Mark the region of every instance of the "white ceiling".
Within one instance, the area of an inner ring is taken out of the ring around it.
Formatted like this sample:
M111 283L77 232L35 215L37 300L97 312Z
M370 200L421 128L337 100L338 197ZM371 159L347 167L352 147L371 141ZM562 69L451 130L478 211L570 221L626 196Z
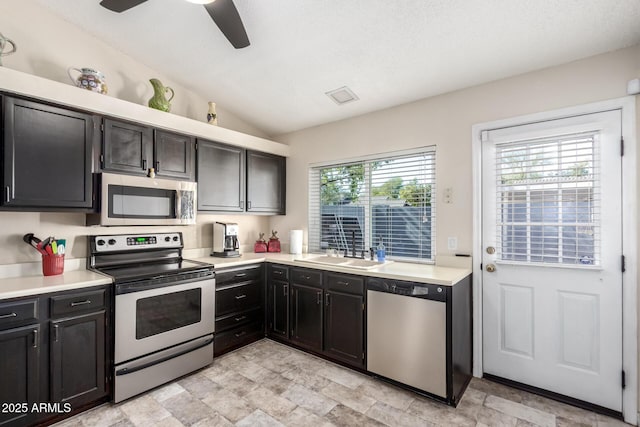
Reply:
M44 5L148 66L165 74L259 127L272 136L366 113L419 99L633 45L640 42L640 0L234 0L252 45L236 51L219 31L203 7L181 0L150 0L122 14L116 14L99 6L99 0L38 0ZM361 100L340 106L324 94L328 91L347 85Z

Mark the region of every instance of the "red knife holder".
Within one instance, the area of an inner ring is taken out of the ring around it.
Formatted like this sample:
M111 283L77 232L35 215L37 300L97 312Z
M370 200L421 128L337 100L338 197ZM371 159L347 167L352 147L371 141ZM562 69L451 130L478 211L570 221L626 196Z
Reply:
M49 255L42 255L42 265L43 275L46 276L61 275L64 271L64 254L53 254Z

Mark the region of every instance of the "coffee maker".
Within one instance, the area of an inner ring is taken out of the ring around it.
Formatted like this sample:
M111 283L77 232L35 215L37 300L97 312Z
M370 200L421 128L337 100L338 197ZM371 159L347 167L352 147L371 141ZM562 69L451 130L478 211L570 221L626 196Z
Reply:
M213 251L210 256L221 257L236 257L240 256L239 249L238 234L238 224L232 223L215 222L213 225Z

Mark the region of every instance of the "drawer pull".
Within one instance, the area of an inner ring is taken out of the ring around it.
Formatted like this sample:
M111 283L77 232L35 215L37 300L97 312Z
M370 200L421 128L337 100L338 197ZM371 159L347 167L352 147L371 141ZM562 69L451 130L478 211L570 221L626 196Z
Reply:
M236 294L235 299L238 300L248 297L247 296L246 294L240 294L242 295L237 295Z
M246 276L248 274L244 273L239 273L234 276L237 278L241 278Z
M70 306L73 307L84 305L91 304L91 300L85 300L83 301L76 302L72 302L71 301Z
M248 317L244 316L242 316L234 318L235 321L238 322L246 319Z
M274 270L273 273L278 275L282 275L283 273L282 271L278 270Z
M339 285L348 286L349 284L349 282L339 281L336 283Z
M241 331L243 332L236 333L234 334L236 338L239 338L245 335L246 335L246 331Z
M3 315L0 315L0 319L5 319L15 317L17 317L17 314L14 312L11 313Z

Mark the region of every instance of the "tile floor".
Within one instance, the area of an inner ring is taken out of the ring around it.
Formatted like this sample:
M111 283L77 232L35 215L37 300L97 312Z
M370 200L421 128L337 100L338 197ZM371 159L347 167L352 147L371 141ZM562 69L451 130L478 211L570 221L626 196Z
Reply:
M184 378L119 404L107 404L60 423L55 427L146 426L172 427L191 426L305 426L516 426L626 426L620 421L481 379L473 379L456 409L395 387L267 339L264 339L216 359L213 365Z

